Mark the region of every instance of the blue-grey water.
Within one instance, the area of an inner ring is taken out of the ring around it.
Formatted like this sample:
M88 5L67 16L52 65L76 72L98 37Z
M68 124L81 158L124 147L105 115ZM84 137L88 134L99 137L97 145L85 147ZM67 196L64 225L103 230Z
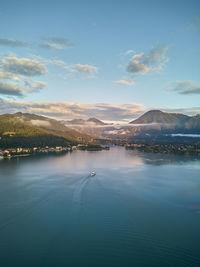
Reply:
M94 152L80 151L57 155L41 155L29 157L23 157L0 161L0 267L14 267L79 266L89 267L100 266L120 266L124 267L141 266L200 266L200 156L155 154L126 150L122 147L114 147L107 151ZM90 178L89 173L94 170L98 174Z

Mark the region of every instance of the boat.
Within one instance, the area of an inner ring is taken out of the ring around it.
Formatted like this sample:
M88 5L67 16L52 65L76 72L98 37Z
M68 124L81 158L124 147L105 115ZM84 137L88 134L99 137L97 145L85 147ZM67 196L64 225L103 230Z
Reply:
M96 174L93 170L90 174L90 176L95 176Z

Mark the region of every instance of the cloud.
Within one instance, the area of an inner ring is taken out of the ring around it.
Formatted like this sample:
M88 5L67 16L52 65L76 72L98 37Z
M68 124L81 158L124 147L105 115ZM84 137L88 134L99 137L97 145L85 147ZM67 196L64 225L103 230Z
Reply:
M74 45L74 44L66 38L58 37L52 37L44 39L44 43L40 44L40 47L52 50L61 50L75 46Z
M3 79L8 79L12 77L12 73L4 71L3 72L0 68L0 77L1 81Z
M17 112L32 113L65 120L78 119L87 119L91 117L95 117L101 120L106 121L113 121L128 122L138 117L147 111L141 104L135 103L112 104L106 103L79 103L57 102L23 102L11 101L5 100L0 98L0 113L13 113ZM189 115L194 115L200 112L200 105L199 107L183 108L170 109L170 108L155 107L152 109L159 109L166 112L183 113Z
M190 80L186 80L182 81L176 81L170 84L172 85L168 86L168 89L178 92L180 94L186 95L191 94L200 94L200 84L194 81Z
M96 72L97 74L98 72L98 68L96 66L87 64L74 64L68 65L64 63L63 68L69 72L72 73L83 73L87 74L87 77L90 78L94 78Z
M0 94L18 96L23 96L28 93L36 92L45 87L47 83L40 81L35 81L31 78L34 76L45 74L47 70L45 65L38 60L26 58L20 58L13 56L7 56L1 59L0 60L0 80L3 80L7 82L1 82L1 87ZM12 84L9 82L12 81Z
M30 93L37 92L47 86L47 83L42 81L36 81L32 82L28 81L25 81L24 84L24 86L27 92Z
M82 104L78 103L56 102L47 102L39 103L25 102L9 101L0 99L1 113L12 113L21 111L22 112L34 113L37 114L56 118L68 120L77 118L86 119L91 117L95 117L102 120L117 121L124 121L132 119L137 117L144 112L142 105L135 103L116 104L100 103L90 103Z
M20 80L21 79L17 76L15 76L10 72L1 71L1 70L0 68L0 80L12 80L16 82L19 82Z
M9 96L7 95L18 96L23 96L23 90L19 87L15 85L4 83L0 82L0 94L3 94Z
M32 120L30 121L32 125L40 127L40 126L43 127L43 126L46 127L50 127L51 125L52 124L48 121L40 120Z
M131 50L127 50L124 54L125 55L129 55L134 53L136 51L129 49Z
M35 59L39 60L41 62L46 65L53 65L62 69L66 71L68 77L70 76L83 74L87 75L87 78L94 78L96 73L98 73L98 67L92 64L82 64L76 63L78 64L72 64L65 62L65 61L54 58L53 59L49 59L36 56L35 55Z
M135 82L129 79L125 79L127 78L119 80L112 82L115 84L122 85L126 85L130 86L135 84Z
M13 79L14 81L19 82L20 80L21 79L17 76L14 76Z
M128 130L124 130L123 128L121 129L109 130L104 132L104 134L109 135L126 135L132 133Z
M158 73L162 71L168 59L166 56L166 51L167 53L168 47L166 46L160 46L162 45L151 48L148 53L144 53L136 54L130 59L129 63L126 68L127 71L132 74L153 74Z
M47 71L47 70L44 64L40 63L38 60L26 58L19 58L15 56L8 56L3 59L0 60L1 66L2 64L1 71L14 74L32 77L33 76L42 75L46 73Z
M37 92L42 89L47 85L47 83L42 81L34 81L32 82L28 81L24 81L24 85L22 86L18 86L13 84L5 83L0 82L0 94L3 94L8 96L13 95L11 96L16 96L21 97L28 93L32 93Z
M27 43L12 39L6 39L0 38L0 46L7 46L15 48L16 47L26 47L28 44Z

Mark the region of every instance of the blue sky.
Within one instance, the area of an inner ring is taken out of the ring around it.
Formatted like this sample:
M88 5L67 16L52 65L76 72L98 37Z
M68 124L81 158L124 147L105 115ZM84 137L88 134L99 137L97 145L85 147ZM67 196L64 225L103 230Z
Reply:
M177 0L173 1L133 1L108 1L83 1L1 1L0 12L0 85L1 113L18 111L19 110L38 113L55 117L69 119L74 117L89 116L88 109L101 118L106 119L106 114L101 114L101 110L107 110L108 120L125 120L135 116L149 109L158 108L168 111L184 112L190 114L200 112L200 55L199 51L200 43L200 4L199 0L181 1ZM49 105L52 110L48 112L40 108L35 108L29 103ZM72 109L72 103L76 103L77 107L76 112ZM59 103L64 103L63 110L60 110ZM52 103L57 105L56 111L52 108ZM100 108L97 103L104 103ZM120 111L114 115L115 110Z

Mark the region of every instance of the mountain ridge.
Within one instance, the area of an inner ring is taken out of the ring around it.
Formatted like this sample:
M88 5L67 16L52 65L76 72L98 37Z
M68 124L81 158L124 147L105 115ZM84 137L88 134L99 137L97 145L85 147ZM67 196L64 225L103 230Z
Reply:
M90 142L94 139L88 135L67 127L60 122L56 120L48 118L47 117L33 114L18 112L14 114L6 114L0 115L0 146L5 146L5 144L16 144L21 146L25 145L28 146L29 142L35 146L38 144L53 145L64 145L78 143L85 143Z
M85 120L83 119L75 119L68 121L64 121L64 123L71 125L85 125L89 124L98 125L107 125L107 124L100 120L96 118L92 117L90 118Z
M181 113L169 113L158 110L152 110L148 111L135 120L131 121L130 124L134 124L159 123L173 123L177 124L178 122L180 124L184 123L191 118L193 118L189 116Z

